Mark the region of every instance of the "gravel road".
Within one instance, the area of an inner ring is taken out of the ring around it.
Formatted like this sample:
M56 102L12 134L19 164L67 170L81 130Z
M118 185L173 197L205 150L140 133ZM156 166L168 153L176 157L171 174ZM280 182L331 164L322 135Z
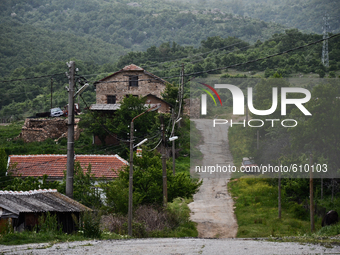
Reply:
M259 254L263 255L276 254L340 254L340 247L327 248L317 245L290 243L283 243L267 242L262 240L228 239L185 239L162 238L158 239L143 239L121 240L93 241L89 241L65 243L57 243L51 247L47 244L38 244L11 246L6 246L0 245L0 251L4 254L23 254L52 255L56 254L61 255L63 254L68 255L103 254L107 255L112 254L141 254L145 255L154 254L184 255L205 254L209 255L222 254L233 254L238 255Z
M197 223L197 229L200 237L205 238L227 238L236 237L238 227L234 213L234 202L227 190L227 186L231 176L231 173L213 173L215 174L200 173L200 177L203 179L203 183L198 193L194 195L194 201L188 205L192 212L191 216L191 220ZM233 165L233 159L229 150L228 139L228 129L229 125L218 125L214 128L212 124L212 120L206 119L195 119L196 128L201 131L203 141L199 148L203 155L201 165L205 166L220 165Z

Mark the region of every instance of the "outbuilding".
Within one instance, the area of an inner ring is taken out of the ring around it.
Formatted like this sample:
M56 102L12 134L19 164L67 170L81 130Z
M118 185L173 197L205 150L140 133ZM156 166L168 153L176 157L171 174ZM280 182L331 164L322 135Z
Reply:
M39 216L46 215L48 211L51 215L55 215L59 225L65 233L71 233L77 230L77 224L79 221L80 213L87 211L92 211L91 209L72 199L60 193L55 189L45 190L17 191L0 191L0 234L9 222L15 231L31 230L38 225Z

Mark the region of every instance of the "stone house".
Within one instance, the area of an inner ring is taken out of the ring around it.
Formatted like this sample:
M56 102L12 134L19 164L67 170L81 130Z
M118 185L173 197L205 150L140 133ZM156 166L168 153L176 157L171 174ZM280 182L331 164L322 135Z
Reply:
M116 72L100 80L95 83L96 89L96 103L89 108L94 111L104 111L106 112L111 111L113 112L120 108L120 102L126 97L130 95L142 98L143 97L147 97L147 104L153 105L151 104L162 103L159 112L165 113L169 113L172 106L162 99L162 94L165 90L166 86L166 81L148 72L142 68L133 64L131 64Z

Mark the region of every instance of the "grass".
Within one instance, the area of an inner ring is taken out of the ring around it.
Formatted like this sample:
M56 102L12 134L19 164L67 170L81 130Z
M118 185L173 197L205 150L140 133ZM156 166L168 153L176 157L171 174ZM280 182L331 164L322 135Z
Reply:
M189 173L190 173L190 157L178 157L175 162L175 167L176 173L184 172Z
M78 241L93 240L93 238L88 238L84 237L81 233L69 234L61 233L63 234L47 233L37 233L33 231L23 231L25 232L8 233L10 234L0 235L0 245L17 245L33 243L48 243L53 244L61 242L69 242ZM126 239L131 237L125 235L120 235L115 233L107 232L103 232L101 236L100 240L121 239Z
M242 238L252 238L265 237L268 241L283 242L295 242L304 243L321 244L327 247L331 247L334 245L340 246L340 224L338 224L321 228L321 218L315 216L315 232L311 232L310 227L309 213L302 206L295 203L286 201L283 198L281 219L278 218L278 213L277 188L269 184L267 179L253 178L242 178L232 180L229 185L230 192L234 198L236 207L235 212L237 220L239 226L238 230L237 237Z
M308 216L307 212L304 213L300 205L290 202L283 202L282 207L282 216L280 220L278 217L278 202L277 198L278 194L277 187L271 186L266 179L244 178L231 181L229 186L231 193L235 200L236 207L235 212L239 227L237 237L247 238L252 237L286 236L297 235L310 232ZM316 224L317 226L321 225L319 218Z

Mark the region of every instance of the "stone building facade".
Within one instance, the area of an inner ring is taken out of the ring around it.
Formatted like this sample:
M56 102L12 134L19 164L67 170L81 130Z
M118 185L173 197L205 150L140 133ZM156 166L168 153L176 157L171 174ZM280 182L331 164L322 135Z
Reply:
M144 97L151 94L161 99L166 86L165 85L166 81L146 71L142 68L133 64L131 64L116 72L111 75L104 78L100 80L96 83L96 104L115 104L119 103L127 96L131 95L140 97Z
M56 139L57 142L60 138L67 137L68 125L68 120L64 118L54 118L50 119L36 118L26 118L24 125L20 134L17 138L22 138L26 142L35 142L33 141L41 142L49 138ZM75 126L74 139L78 141L80 134L80 130L78 127L79 118L75 118Z

